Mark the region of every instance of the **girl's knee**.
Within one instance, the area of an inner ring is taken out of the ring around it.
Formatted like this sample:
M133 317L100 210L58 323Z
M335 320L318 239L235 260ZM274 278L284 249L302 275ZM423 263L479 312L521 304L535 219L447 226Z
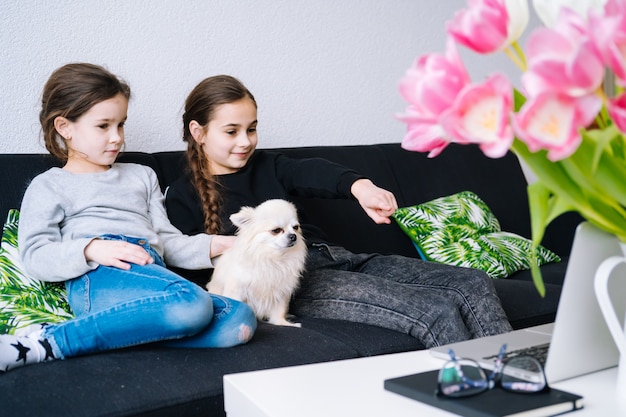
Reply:
M245 303L240 303L237 307L237 315L240 322L238 339L240 343L247 343L251 339L255 332L257 327L257 320L255 315L251 308Z
M228 315L228 319L224 322L222 327L224 331L222 335L224 339L223 339L224 346L233 346L247 343L252 339L257 327L257 320L255 315L251 308L246 304L242 302L234 302L232 305L232 309Z
M170 322L175 322L180 331L190 335L198 332L205 328L213 319L213 304L211 298L198 292L196 297L186 297L184 301L169 306L167 314Z
M244 344L250 341L255 333L257 323L256 320L252 323L242 323L239 328L238 339L238 344Z
M470 293L482 294L486 291L495 291L492 278L485 272L481 270L469 268L462 268L463 270L457 282L462 289Z

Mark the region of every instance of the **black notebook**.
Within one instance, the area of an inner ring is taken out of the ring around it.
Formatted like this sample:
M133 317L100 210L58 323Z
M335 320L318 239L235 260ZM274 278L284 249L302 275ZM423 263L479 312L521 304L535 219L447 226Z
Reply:
M532 417L551 416L582 408L582 397L578 395L552 388L548 391L534 394L515 393L507 391L498 387L477 395L461 398L447 398L436 394L438 370L384 380L384 389L438 408L467 417Z

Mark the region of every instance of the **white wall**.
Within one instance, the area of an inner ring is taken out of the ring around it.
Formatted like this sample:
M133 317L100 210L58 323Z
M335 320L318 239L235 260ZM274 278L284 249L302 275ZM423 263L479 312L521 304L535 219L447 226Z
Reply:
M259 105L259 147L401 142L405 126L393 117L406 106L397 92L397 83L416 56L427 52L444 51L444 24L466 1L458 0L189 0L179 1L157 0L2 0L0 12L0 153L45 153L40 137L38 114L41 89L52 71L65 63L85 61L103 65L129 82L133 91L126 131L127 150L158 151L183 149L181 117L184 98L198 82L207 76L224 73L239 77L254 94ZM469 69L480 76L500 65L508 66L506 57L484 59L470 55Z

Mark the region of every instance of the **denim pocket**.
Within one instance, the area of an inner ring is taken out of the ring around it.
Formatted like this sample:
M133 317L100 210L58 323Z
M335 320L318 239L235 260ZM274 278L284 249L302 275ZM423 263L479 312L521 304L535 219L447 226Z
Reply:
M328 244L322 243L312 243L311 245L314 250L314 254L315 253L319 254L331 261L336 261L335 257L333 256L330 248Z
M333 246L323 243L314 243L309 253L307 265L307 270L321 269L321 268L341 270L351 270L353 264L351 258L355 255L341 247Z
M66 281L65 284L68 297L68 303L72 311L76 316L80 316L89 313L91 306L89 293L90 289L90 281L89 277L86 273L85 275Z
M145 249L148 253L154 260L156 264L165 267L164 261L162 257L155 249L151 247L147 239L143 238L131 237L123 235L106 234L97 237L100 239L105 240L118 240L127 242L133 244L138 245Z

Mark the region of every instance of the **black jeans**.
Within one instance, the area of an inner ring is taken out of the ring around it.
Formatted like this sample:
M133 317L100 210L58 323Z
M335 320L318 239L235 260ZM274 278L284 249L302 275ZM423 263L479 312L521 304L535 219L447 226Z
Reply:
M309 249L306 271L293 301L291 311L296 315L322 318L347 320L380 326L409 334L419 339L426 348L473 338L502 333L512 330L490 278L484 272L474 269L450 266L397 255L355 254L341 247L314 243Z

